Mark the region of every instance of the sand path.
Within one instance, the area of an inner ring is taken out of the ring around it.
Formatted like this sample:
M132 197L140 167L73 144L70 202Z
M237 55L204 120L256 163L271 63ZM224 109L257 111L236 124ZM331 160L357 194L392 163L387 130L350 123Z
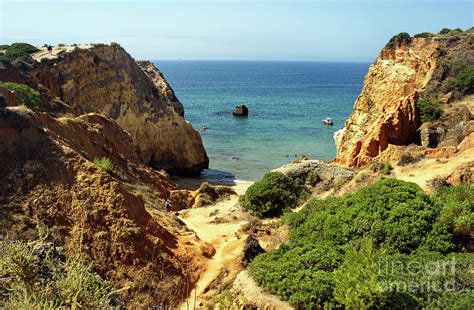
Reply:
M215 256L208 260L206 270L201 276L195 288L190 294L187 303L186 301L181 305L181 309L194 309L194 297L196 294L196 308L201 308L200 304L209 300L206 295L209 289L209 284L220 275L224 267L230 272L238 272L241 268L238 261L243 251L245 238L238 237L236 233L242 226L248 222L248 216L245 212L241 211L238 202L238 196L243 194L252 183L239 183L232 188L239 194L233 196L228 200L220 202L212 206L185 210L180 213L180 219L186 224L188 228L194 231L200 239L213 245L216 250ZM212 222L216 217L224 219L223 223L216 222Z
M393 172L393 176L398 179L415 183L425 190L430 190L429 181L437 177L444 177L454 171L455 169L463 164L474 161L474 157L469 150L450 158L440 159L429 159L408 167L396 167Z
M88 49L92 48L92 45L80 45L76 46L54 46L51 54L49 54L46 47L40 47L38 51L32 54L31 55L33 59L39 62L43 59L57 59L59 54L63 52L70 52L74 50L75 48L84 49Z

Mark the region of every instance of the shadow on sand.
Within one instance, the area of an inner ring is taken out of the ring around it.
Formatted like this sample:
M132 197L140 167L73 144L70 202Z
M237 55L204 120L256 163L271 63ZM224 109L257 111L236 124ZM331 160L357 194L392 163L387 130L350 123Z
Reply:
M235 175L231 173L227 172L209 169L205 169L199 177L178 177L176 176L172 177L172 181L176 183L180 189L192 190L196 190L200 187L202 183L207 182L216 185L222 185L231 186L236 185L235 179Z

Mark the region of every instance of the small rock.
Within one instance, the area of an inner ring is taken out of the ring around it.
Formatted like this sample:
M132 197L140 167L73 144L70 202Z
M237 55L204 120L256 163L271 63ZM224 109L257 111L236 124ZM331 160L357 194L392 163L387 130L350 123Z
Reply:
M244 248L244 254L241 261L242 264L245 268L258 254L266 252L265 251L260 245L258 241L255 237L251 236L249 236L246 240L246 242Z
M248 116L248 108L244 105L237 105L234 110L233 113L234 116Z

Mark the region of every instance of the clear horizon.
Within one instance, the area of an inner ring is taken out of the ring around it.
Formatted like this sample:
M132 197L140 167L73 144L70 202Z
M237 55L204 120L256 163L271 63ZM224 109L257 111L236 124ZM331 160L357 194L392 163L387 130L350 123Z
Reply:
M311 61L356 62L372 62L385 44L393 35L403 32L413 34L421 32L439 32L443 27L467 29L473 25L473 2L464 0L447 1L431 0L412 1L398 0L327 1L289 0L232 1L228 0L214 1L210 0L196 1L158 1L140 0L133 3L119 0L90 1L22 0L0 0L1 21L0 26L0 43L26 42L37 45L49 44L96 43L118 42L136 59L167 60Z

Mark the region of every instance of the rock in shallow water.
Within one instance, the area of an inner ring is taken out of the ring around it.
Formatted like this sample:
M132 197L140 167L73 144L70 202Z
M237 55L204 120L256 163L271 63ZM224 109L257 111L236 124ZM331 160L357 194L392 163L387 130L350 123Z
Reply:
M233 115L236 116L248 116L248 108L244 105L240 105L236 106L233 112Z

